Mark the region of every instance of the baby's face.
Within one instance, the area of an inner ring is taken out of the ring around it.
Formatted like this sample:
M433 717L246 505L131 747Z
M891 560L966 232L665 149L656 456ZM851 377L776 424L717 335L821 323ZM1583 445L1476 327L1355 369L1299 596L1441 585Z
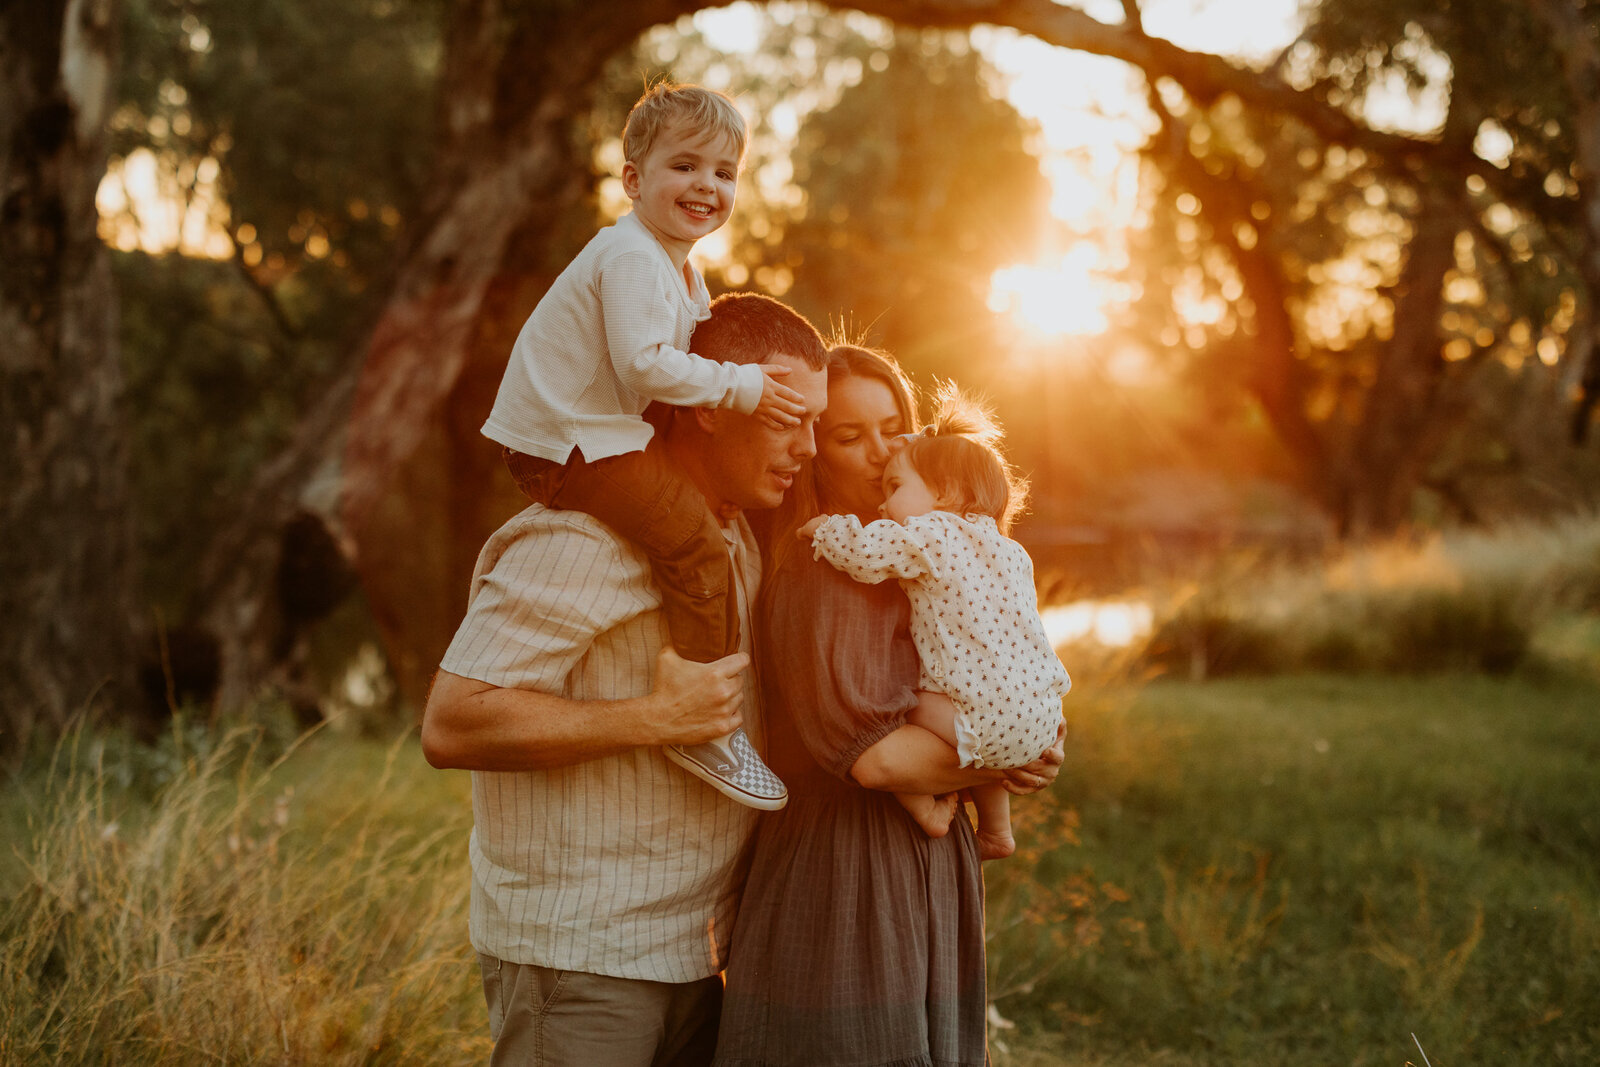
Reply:
M912 517L942 509L946 503L938 499L901 452L894 456L885 468L882 481L886 499L879 510L882 516L902 524Z

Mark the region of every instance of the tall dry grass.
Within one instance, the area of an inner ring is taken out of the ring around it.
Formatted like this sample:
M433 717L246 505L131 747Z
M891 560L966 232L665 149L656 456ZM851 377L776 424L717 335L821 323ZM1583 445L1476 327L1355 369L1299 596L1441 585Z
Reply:
M465 936L466 882L461 874L466 815L443 811L418 828L397 814L405 799L392 746L379 776L341 776L335 766L313 782L295 782L285 763L307 759L308 741L276 760L263 759L258 730L235 730L200 752L177 751L166 781L149 796L128 776L115 747L79 733L62 743L49 770L20 785L26 815L0 903L0 1062L8 1064L189 1064L211 1062L318 1064L481 1062L486 1051Z
M1304 670L1408 673L1453 670L1508 674L1537 656L1540 632L1562 617L1600 612L1600 515L1586 514L1544 525L1515 524L1484 531L1456 530L1417 540L1398 540L1349 548L1316 566L1264 564L1247 558L1230 560L1204 579L1176 591L1158 607L1158 623L1142 654L1145 662L1172 673L1194 677Z

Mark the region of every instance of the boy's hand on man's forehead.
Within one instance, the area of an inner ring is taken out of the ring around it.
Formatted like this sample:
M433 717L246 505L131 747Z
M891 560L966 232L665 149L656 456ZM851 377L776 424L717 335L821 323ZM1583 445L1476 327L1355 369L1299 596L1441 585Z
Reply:
M769 425L780 430L792 428L799 425L806 410L805 398L797 391L776 380L792 373L792 367L777 363L763 363L759 365L765 376L762 396L754 413Z

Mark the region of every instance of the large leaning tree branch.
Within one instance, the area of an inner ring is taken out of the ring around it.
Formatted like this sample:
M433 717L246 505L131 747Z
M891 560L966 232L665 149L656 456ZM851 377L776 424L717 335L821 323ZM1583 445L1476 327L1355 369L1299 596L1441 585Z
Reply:
M1251 204L1269 199L1254 179L1232 170L1213 176L1189 149L1189 125L1168 108L1152 82L1148 90L1148 102L1161 124L1160 139L1151 147L1171 175L1199 199L1207 216L1213 220L1214 240L1229 253L1254 310L1249 328L1253 330L1258 361L1246 384L1278 437L1300 467L1303 485L1312 496L1322 495L1331 511L1335 502L1325 496L1335 480L1334 461L1327 443L1307 416L1306 399L1311 386L1289 307L1289 283L1284 276L1281 259L1271 250L1274 243L1270 223L1252 217ZM1260 234L1256 242L1247 248L1240 238L1241 227Z
M983 23L1012 28L1056 46L1118 59L1142 70L1151 81L1169 77L1200 105L1207 106L1229 93L1248 106L1298 121L1327 142L1363 150L1401 173L1437 170L1481 177L1497 196L1548 216L1573 217L1571 201L1549 195L1542 186L1543 176L1525 181L1476 155L1469 142L1448 141L1374 129L1312 91L1298 88L1283 78L1280 66L1260 71L1213 54L1187 50L1161 38L1147 36L1136 18L1117 25L1100 22L1079 9L1044 0L853 0L831 6L852 8L907 25L956 29Z
M423 429L465 368L475 320L517 227L532 214L562 202L550 179L571 179L551 165L566 160L566 121L576 101L587 100L606 60L648 28L711 5L707 0L647 0L625 5L596 3L534 4L508 30L491 0L475 0L453 8L443 83L439 165L420 229L386 310L373 335L355 398L359 418L352 424L345 458L354 477L344 479L341 513L345 523L358 528L384 489L385 476L415 448Z
M409 227L372 328L301 420L287 448L258 471L234 522L201 562L203 619L223 648L222 704L241 701L269 668L279 612L273 591L285 525L308 510L315 514L344 553L360 561L365 524L446 407L468 366L496 285L507 272L516 237L532 219L559 220L580 205L587 167L571 158L569 116L586 106L605 62L647 29L708 5L707 0L547 0L511 6L498 0L462 0L447 7L434 166L419 216Z
M489 32L495 4L474 0L455 9L446 67L445 133L439 155L441 169L424 223L371 343L356 402L361 414L351 428L342 512L346 522L356 526L384 489L388 473L418 445L422 426L444 400L466 364L473 323L516 221L552 202L548 169L560 110L584 96L605 59L649 27L713 5L712 0L651 0L622 4L559 5L520 16L513 33ZM981 24L1009 27L1057 46L1122 60L1144 71L1151 81L1169 77L1202 106L1231 93L1247 106L1296 120L1330 142L1361 148L1400 173L1437 168L1480 177L1500 194L1529 205L1542 215L1572 212L1570 202L1550 197L1532 183L1519 183L1462 144L1372 129L1309 91L1296 88L1273 71L1258 71L1215 55L1191 51L1145 34L1136 21L1110 25L1050 0L853 0L830 4L916 27L962 29ZM534 71L514 46L545 52L555 40L563 42L564 63ZM472 241L462 240L463 228L475 230Z

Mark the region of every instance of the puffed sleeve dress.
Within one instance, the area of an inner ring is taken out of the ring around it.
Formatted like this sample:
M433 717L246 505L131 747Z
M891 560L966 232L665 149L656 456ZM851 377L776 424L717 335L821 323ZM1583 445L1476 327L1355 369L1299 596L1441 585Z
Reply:
M759 628L759 663L769 738L769 761L791 790L787 808L762 816L754 839L750 871L734 930L715 1065L719 1067L982 1067L986 1062L983 882L971 825L961 813L943 839L929 839L889 793L861 788L848 774L861 752L903 724L915 701L918 662L909 631L909 605L897 585L866 586L798 552L766 584Z

